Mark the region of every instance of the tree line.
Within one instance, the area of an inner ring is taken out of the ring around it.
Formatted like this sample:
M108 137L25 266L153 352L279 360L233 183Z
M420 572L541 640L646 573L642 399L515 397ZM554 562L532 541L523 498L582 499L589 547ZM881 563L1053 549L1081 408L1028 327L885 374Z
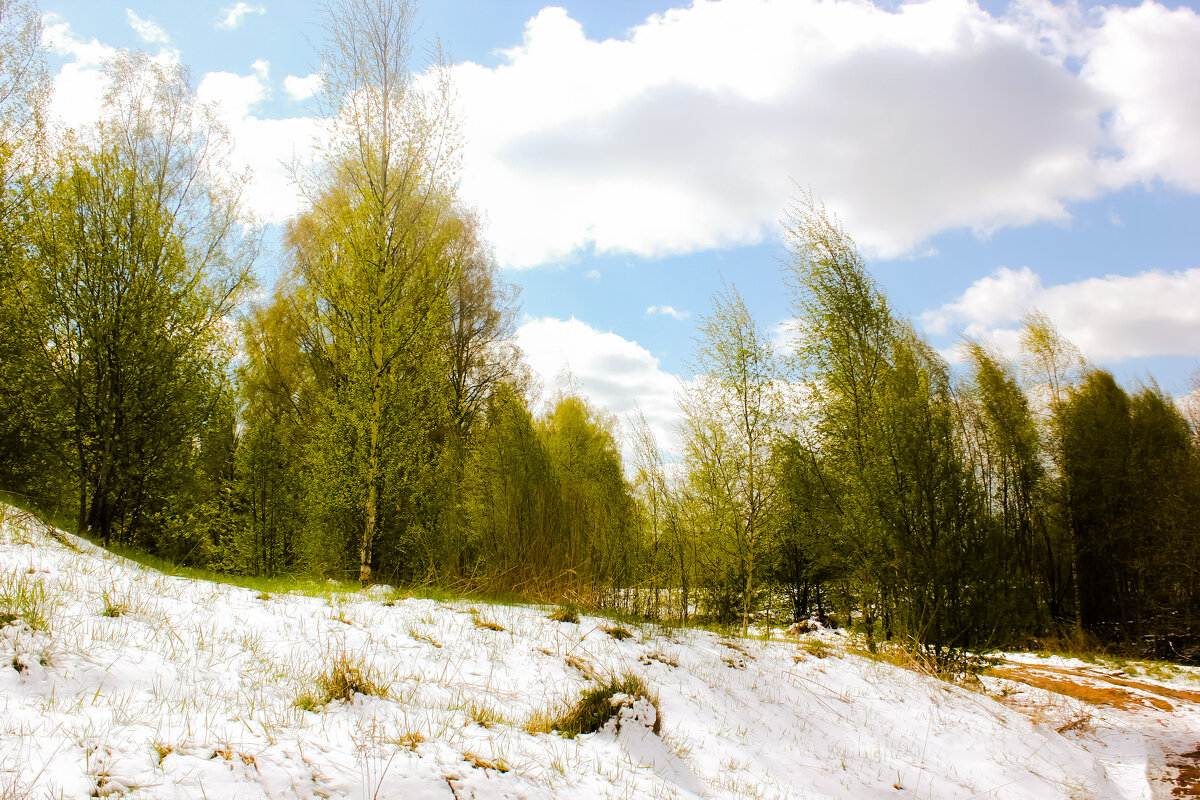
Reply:
M860 627L868 641L901 641L940 654L1057 633L1194 659L1200 633L1200 464L1195 427L1156 386L1127 393L1107 372L1090 366L1042 314L1027 317L1018 365L979 342L966 343L967 368L957 373L887 301L850 237L812 196L800 195L785 225L795 315L794 346L781 354L731 285L720 291L700 324L691 380L680 389L682 451L664 454L644 418L631 420L633 464L622 464L619 421L567 384L542 405L513 338L517 291L503 280L475 213L457 197L458 142L447 65L435 61L418 83L412 73L413 3L339 0L326 8L322 104L328 127L316 165L294 173L308 203L286 227L283 274L267 296L254 293L260 233L241 201L247 176L229 170L230 139L211 109L197 102L186 69L127 52L110 62L103 118L86 130L54 132L43 122L48 84L32 5L0 0L0 486L70 515L79 531L107 544L134 545L179 563L253 575L305 574L395 584L425 583L552 600L614 605L653 618L705 618L746 628L764 612L799 619L817 612Z

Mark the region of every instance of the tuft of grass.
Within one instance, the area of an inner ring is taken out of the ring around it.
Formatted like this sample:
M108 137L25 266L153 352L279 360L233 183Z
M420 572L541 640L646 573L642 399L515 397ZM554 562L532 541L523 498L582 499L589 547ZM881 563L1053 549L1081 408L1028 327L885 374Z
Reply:
M482 619L477 616L473 616L473 622L476 628L500 632L506 632L508 629L497 623Z
M408 633L411 638L418 641L422 641L432 645L437 648L441 648L444 646L431 636L418 631L415 627L410 626Z
M14 571L0 577L0 627L22 621L34 630L46 631L49 627L49 621L52 615L52 604L47 594L46 587L43 581L24 572Z
M419 732L414 731L410 731L399 736L394 742L397 746L402 747L411 752L415 752L420 744L426 741L426 737Z
M478 608L471 607L466 613L470 615L476 628L484 630L488 630L507 633L508 629L497 623L481 618Z
M679 665L677 660L666 655L660 651L655 651L642 655L639 660L643 665L648 666L653 662L658 662L668 667L677 668Z
M526 730L531 733L556 732L569 740L581 734L594 733L604 727L607 722L617 716L622 708L630 706L638 700L648 701L655 711L655 719L651 730L657 734L661 729L661 715L658 697L649 689L641 678L631 673L626 673L620 676L613 676L601 685L584 691L577 703L557 718L547 711L535 712L526 725Z
M578 609L572 604L568 604L557 609L553 614L549 615L549 620L561 623L579 624L580 620L580 615Z
M156 765L160 766L165 758L174 752L174 747L159 741L155 741L151 744L156 757Z
M129 614L131 610L128 598L118 595L115 588L102 590L102 601L103 607L101 612L101 616L112 618L117 618Z
M351 701L356 694L387 698L391 687L360 657L344 652L333 654L324 670L313 679L312 689L296 698L292 705L306 711L313 711L335 700Z
M484 703L472 703L467 706L466 713L468 719L483 728L489 728L499 725L505 725L510 724L508 719L499 710L492 706Z
M602 626L602 630L614 639L621 641L628 639L633 638L633 633L626 628L618 626Z
M833 654L832 651L826 643L819 639L808 639L800 645L800 649L812 656L819 659L823 659Z
M463 752L464 760L476 769L493 770L502 773L506 773L510 771L508 764L502 759L490 760L469 752Z

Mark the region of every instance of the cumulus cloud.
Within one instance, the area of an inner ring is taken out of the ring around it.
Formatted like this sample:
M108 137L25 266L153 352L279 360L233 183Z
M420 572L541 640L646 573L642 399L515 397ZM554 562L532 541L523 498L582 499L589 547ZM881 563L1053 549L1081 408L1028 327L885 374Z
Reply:
M233 124L249 115L254 107L269 97L269 61L257 60L251 65L252 73L245 75L220 71L205 73L197 89L197 97L201 102L210 103L218 108L227 123Z
M238 28L246 16L250 14L257 14L261 15L266 13L265 7L261 5L252 5L245 2L237 2L235 5L221 9L222 18L215 24L218 29L232 30Z
M679 416L675 395L680 387L678 378L662 370L658 359L643 347L614 333L600 331L575 318L567 320L544 317L526 320L517 330L517 341L527 362L546 387L554 387L557 376L568 370L588 398L615 414L624 426L635 409L635 403L640 407L663 449L678 452L678 440L676 429ZM626 444L626 460L631 455Z
M65 19L55 14L46 14L43 18L43 44L53 53L64 58L66 62L52 80L53 86L50 108L50 125L80 129L93 123L101 117L103 95L108 85L103 69L105 63L117 56L119 50L94 38L87 40L80 38ZM178 63L179 53L174 48L163 47L152 58L163 64Z
M160 43L164 44L169 41L169 37L165 30L152 20L139 17L132 9L126 8L126 20L130 26L141 40L148 43Z
M282 222L304 209L305 201L294 182L290 167L292 160L310 161L314 154L313 144L321 131L321 122L315 118L261 119L254 114L256 107L270 97L269 62L261 60L253 62L249 75L226 72L211 72L204 75L197 89L198 100L214 104L234 138L233 167L252 171L254 178L246 188L245 199L249 207L265 222Z
M653 315L669 316L677 320L684 320L690 316L690 312L676 310L673 306L667 305L658 306L653 304L646 309L646 315Z
M1149 181L1157 177L1188 191L1200 191L1200 103L1200 60L1195 56L1200 49L1200 15L1190 8L1171 9L1148 1L1135 8L1112 6L1102 11L1103 24L1096 29L1082 77L1101 92L1112 110L1111 133L1115 145L1125 156L1112 165L1116 181Z
M1193 355L1200 351L1200 308L1194 300L1200 296L1200 268L1176 272L1150 271L1131 276L1108 276L1046 287L1039 276L1027 267L1016 269L1003 268L973 283L959 299L921 317L930 333L959 333L991 342L1010 355L1018 354L1021 317L1033 307L1045 312L1090 361L1108 363L1146 356L1167 355Z
M315 95L320 89L322 85L322 77L320 72L314 72L305 77L289 75L284 78L284 89L291 98L298 101L307 99Z
M654 15L619 40L592 41L563 8L545 8L527 23L524 40L495 69L467 63L454 67L466 123L464 193L488 213L499 257L511 267L558 261L581 249L655 256L756 242L775 234L794 179L826 199L870 255L893 256L912 252L937 231L964 227L982 234L1007 226L1066 219L1070 203L1158 176L1194 191L1200 186L1200 76L1200 15L1187 8L1169 10L1153 2L1089 13L1039 0L1026 0L996 18L970 0L931 0L888 9L855 0L720 0Z
M264 222L283 222L304 208L306 204L292 178L291 164L295 161L301 169L311 164L315 156L314 143L323 131L321 120L311 117L261 119L255 112L271 94L270 65L266 60L254 61L248 74L219 71L203 74L197 87L197 99L213 105L235 140L230 166L235 170L253 172L253 179L245 188L244 198L249 208ZM65 20L55 15L45 16L43 41L50 50L68 60L54 77L51 116L58 125L80 129L100 119L106 83L102 65L117 55L117 49L101 42L79 38ZM179 53L166 47L153 57L163 63L177 63Z

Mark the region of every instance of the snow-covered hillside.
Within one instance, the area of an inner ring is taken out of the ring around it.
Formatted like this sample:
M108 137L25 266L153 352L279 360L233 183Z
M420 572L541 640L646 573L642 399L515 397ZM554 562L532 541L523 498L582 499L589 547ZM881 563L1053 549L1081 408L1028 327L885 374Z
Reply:
M986 685L1037 706L1036 720L984 694L846 653L846 638L831 632L770 641L732 640L707 632L643 627L623 641L605 632L605 619L554 622L545 608L485 606L363 594L331 597L263 596L245 589L160 575L61 534L53 539L30 518L5 509L0 527L0 595L46 589L48 631L13 621L0 636L0 797L256 798L261 797L466 798L1143 798L1164 791L1157 731L1181 741L1200 728L1200 706L1182 701L1163 709L1104 709L996 678ZM561 714L601 675L637 674L660 698L661 734L652 732L647 714L575 739L525 730L530 719ZM388 693L311 706L317 678L338 660L362 666Z

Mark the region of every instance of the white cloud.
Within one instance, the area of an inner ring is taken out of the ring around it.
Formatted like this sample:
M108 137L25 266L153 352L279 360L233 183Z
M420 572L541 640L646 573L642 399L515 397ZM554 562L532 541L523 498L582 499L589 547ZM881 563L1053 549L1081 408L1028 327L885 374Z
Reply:
M119 50L96 39L86 40L79 38L66 20L56 14L46 14L43 18L43 44L52 52L66 59L66 63L52 79L53 89L50 106L51 125L81 129L95 122L101 117L103 95L108 85L103 70L105 63L117 56ZM161 64L178 64L179 52L173 48L165 47L152 57Z
M126 8L126 20L130 26L141 40L148 43L159 43L164 44L169 42L169 37L165 30L152 20L139 17L132 9Z
M294 158L306 164L314 157L314 143L321 130L321 122L316 118L261 119L254 115L255 108L270 96L269 63L261 60L253 62L251 74L246 75L224 72L205 73L197 89L198 100L215 104L235 140L233 167L240 169L250 169L255 176L246 189L245 199L249 207L264 221L279 222L290 218L305 207L305 202L294 182L288 165Z
M51 116L65 126L79 128L98 119L100 115L102 98L106 83L102 71L103 64L117 55L117 50L94 39L87 41L78 38L65 20L54 14L44 16L43 43L52 52L69 60L53 79L53 92L51 98Z
M1131 276L1111 276L1046 287L1039 276L1027 267L1017 270L1003 268L971 285L960 299L922 316L922 321L932 333L956 332L990 341L1013 357L1018 353L1020 321L1025 312L1034 308L1044 311L1089 360L1100 363L1118 362L1126 359L1162 355L1195 355L1200 349L1200 268L1176 272L1150 271Z
M266 13L265 7L261 5L252 5L245 2L239 2L232 6L221 9L222 19L215 24L218 29L232 30L238 28L246 16L250 14L257 14L261 15Z
M1200 91L1200 15L1190 8L1169 9L1156 3L1146 2L1135 8L1112 6L1103 10L1103 23L1096 31L1082 76L1103 94L1113 112L1111 126L1113 138L1125 157L1112 165L1115 181L1149 181L1157 176L1188 191L1200 192Z
M269 63L262 60L253 62L251 74L242 76L229 72L209 72L204 75L197 88L197 98L202 102L214 105L228 124L234 124L249 115L254 107L269 97Z
M593 401L615 414L624 426L635 409L635 402L642 410L662 449L678 452L677 425L680 413L674 396L681 387L678 378L662 370L658 359L643 347L612 332L601 332L574 318L567 320L545 317L526 320L517 330L517 341L527 362L546 387L553 387L557 376L566 368L579 383L583 393ZM631 456L626 444L626 460Z
M291 98L298 101L307 99L315 95L320 89L322 85L322 77L320 72L314 72L305 77L289 75L284 78L284 89Z
M912 252L937 231L965 226L983 235L1006 226L1067 219L1069 203L1156 176L1200 192L1200 60L1200 16L1186 7L1171 11L1153 2L1095 13L1026 0L1005 17L992 17L971 0L938 0L902 4L894 12L859 0L720 0L654 15L621 40L592 41L563 8L545 8L527 23L524 41L495 69L465 62L454 69L467 127L463 192L489 215L498 255L509 266L526 266L560 260L581 249L655 256L758 241L775 233L795 179L826 199L869 254L890 256Z
M686 311L678 311L673 306L667 305L658 306L653 304L646 309L646 315L656 315L669 316L677 320L684 320L690 316L690 312Z

